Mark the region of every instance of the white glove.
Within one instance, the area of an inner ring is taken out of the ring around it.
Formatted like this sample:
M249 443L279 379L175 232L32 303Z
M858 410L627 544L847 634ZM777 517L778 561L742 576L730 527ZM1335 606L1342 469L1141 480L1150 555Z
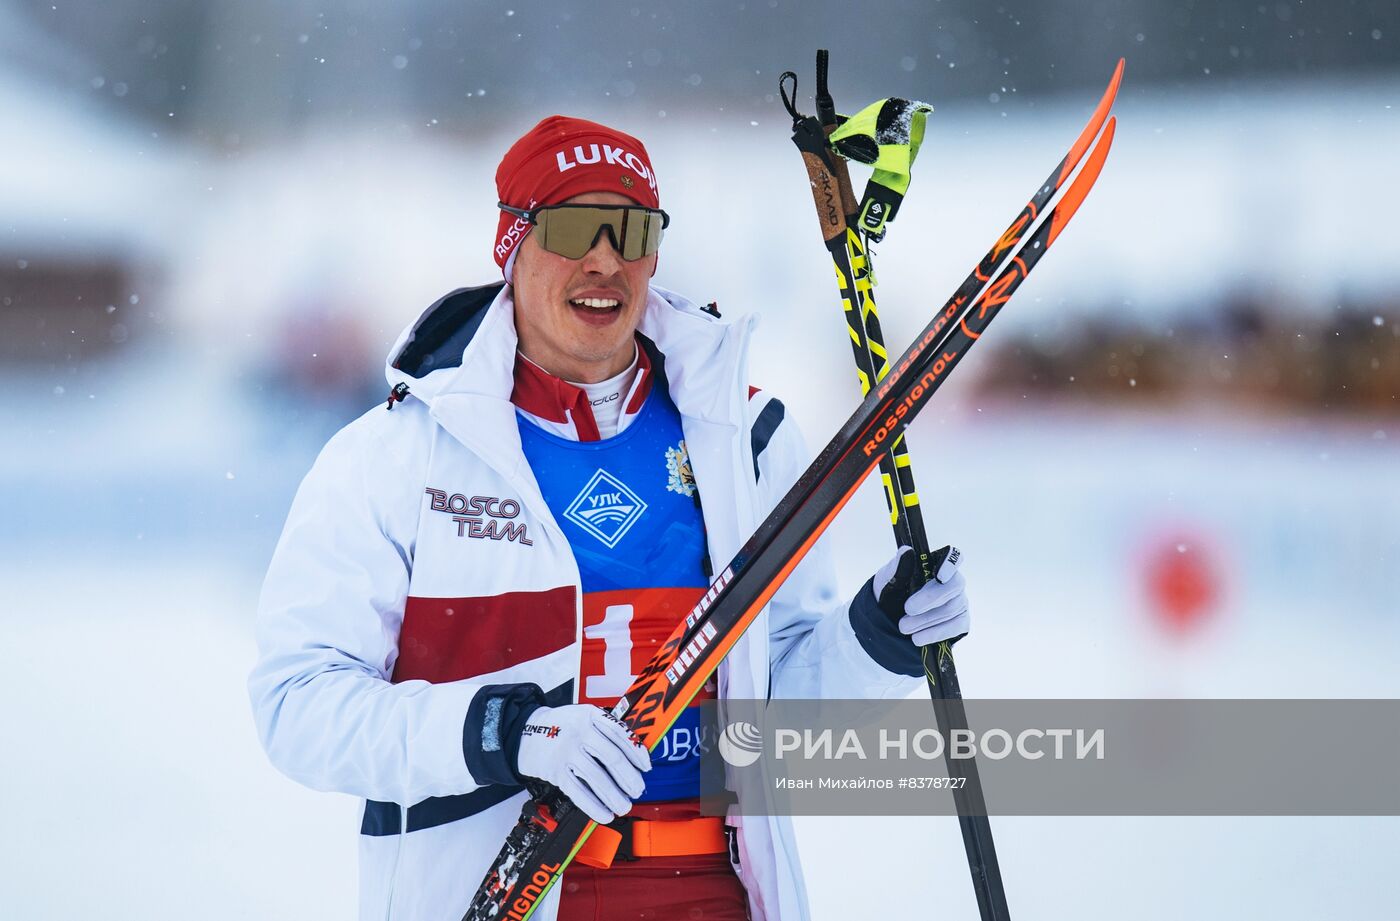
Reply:
M576 704L557 707L541 706L531 714L521 732L516 771L522 775L538 778L556 786L597 824L604 825L631 810L632 802L644 792L642 772L651 770L650 754L633 736L626 726L607 711L590 704Z
M960 553L956 548L947 547L931 555L937 568L932 579L915 591L909 592L921 577L918 559L909 547L902 545L894 557L877 572L873 585L879 605L896 623L900 633L911 637L915 645L926 646L961 637L970 631L970 609L965 589L965 576L959 571Z

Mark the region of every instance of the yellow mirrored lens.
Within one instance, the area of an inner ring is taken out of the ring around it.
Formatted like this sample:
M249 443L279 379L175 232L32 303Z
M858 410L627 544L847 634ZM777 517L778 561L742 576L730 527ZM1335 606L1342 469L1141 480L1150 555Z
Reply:
M564 207L542 209L538 212L535 229L541 247L569 259L581 259L592 248L601 233L609 233L614 246L625 260L633 261L656 252L659 246L663 221L661 214L642 208L595 208Z

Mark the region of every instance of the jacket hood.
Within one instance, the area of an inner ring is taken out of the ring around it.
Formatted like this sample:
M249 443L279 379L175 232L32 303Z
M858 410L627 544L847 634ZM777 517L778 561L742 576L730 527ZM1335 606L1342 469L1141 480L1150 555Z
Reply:
M418 319L403 330L386 358L386 380L397 393L405 385L408 391L399 398L415 397L430 405L440 397L461 392L509 401L513 386L513 370L518 339L515 327L512 288L504 283L453 290L427 308ZM733 383L742 372L746 358L747 342L756 318L747 315L734 323L725 322L676 293L649 285L647 303L637 330L653 345L662 365L656 370L669 382L673 399L681 413L708 420L727 422L735 418Z
M480 328L490 307L506 287L504 282L457 289L438 299L401 332L386 358L385 375L391 387L404 383L408 385L410 393L426 402L431 402L453 371L462 365L465 350Z

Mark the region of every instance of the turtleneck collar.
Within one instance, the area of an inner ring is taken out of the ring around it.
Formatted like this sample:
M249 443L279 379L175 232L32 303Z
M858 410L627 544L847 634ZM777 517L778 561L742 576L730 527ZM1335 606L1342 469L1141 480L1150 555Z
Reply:
M551 374L518 352L516 356L511 402L541 427L577 441L596 441L623 431L643 406L652 386L653 370L647 351L638 344L633 364L617 377L598 384L581 385L569 382ZM596 411L593 401L600 401ZM607 399L617 393L615 401Z

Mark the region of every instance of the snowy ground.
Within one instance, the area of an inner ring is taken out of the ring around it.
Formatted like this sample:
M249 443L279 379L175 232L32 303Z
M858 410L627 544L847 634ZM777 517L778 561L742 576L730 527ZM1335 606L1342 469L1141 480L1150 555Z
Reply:
M321 437L262 419L218 382L177 364L159 372L106 369L91 398L80 375L61 396L44 392L0 410L0 427L25 449L3 460L0 602L7 651L0 728L9 745L0 780L10 832L0 846L0 893L6 918L346 918L354 915L356 802L299 788L267 766L254 737L242 684L254 657L250 628L258 583L291 491ZM913 448L938 463L921 467L922 493L932 516L937 483L954 484L931 525L965 548L976 627L958 653L966 694L1001 697L1398 697L1400 498L1394 475L1400 441L1367 424L1300 425L1201 417L1112 417L1080 410L1013 411L952 401L919 422ZM1400 818L998 818L993 821L1010 899L1018 917L1107 919L1383 917L1399 903ZM954 819L799 819L817 919L863 917L873 880L895 881L882 915L962 919L976 917ZM1158 543L1182 539L1220 572L1220 598L1201 630L1173 639L1154 626L1143 592L1141 558ZM867 488L835 526L844 582L852 589L889 554L878 494ZM793 411L813 435L831 430L827 394L794 394Z
M0 600L6 616L10 666L0 681L6 701L4 735L13 746L3 772L6 807L14 831L0 846L0 878L7 918L345 918L354 916L356 802L350 797L311 794L274 773L258 748L242 684L255 655L247 624L257 592L245 573L131 562L28 572L25 586L7 578Z

